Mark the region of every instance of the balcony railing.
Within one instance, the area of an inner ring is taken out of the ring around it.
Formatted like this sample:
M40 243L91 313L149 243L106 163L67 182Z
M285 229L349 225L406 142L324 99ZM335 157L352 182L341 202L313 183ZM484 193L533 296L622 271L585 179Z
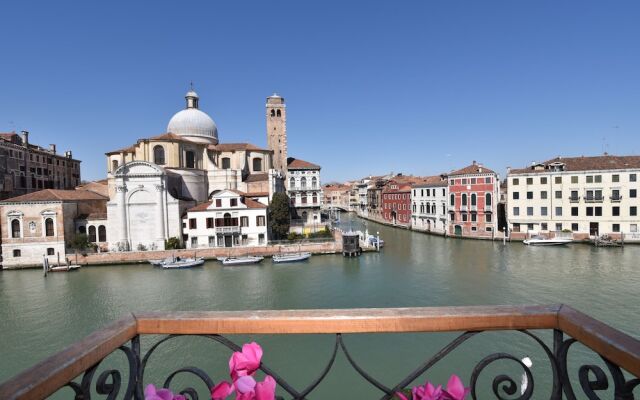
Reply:
M604 198L603 196L585 196L584 198L585 202L590 203L603 202Z
M239 226L219 226L215 227L215 232L223 234L228 233L240 233L241 227Z
M569 199L571 203L578 203L580 200L580 196L570 196Z
M613 195L609 197L612 202L620 202L622 200L622 196L620 195Z
M258 369L274 378L280 391L295 399L304 399L311 395L332 369L338 352L343 353L347 365L380 392L383 399L390 399L398 391L408 387L440 361L464 343L471 344L478 335L493 335L492 331L519 331L526 347L535 346L541 351L534 370L519 360L521 356L503 352L490 353L479 361L456 366L455 373L468 375L472 398L562 399L591 398L634 399L633 391L640 383L640 341L567 306L493 306L375 309L209 312L157 312L133 314L113 323L17 375L0 386L0 399L42 399L60 390L75 394L75 398L89 399L94 391L106 398L143 399L143 384L152 383L145 379L145 372L150 358L158 348L180 345L172 339L182 336L197 336L211 341L231 351L239 351L239 345L222 335L254 334L326 334L335 336L326 365L318 367L319 376L303 387L295 387L263 362ZM374 378L347 346L358 337L345 334L378 333L404 333L461 332L456 338L429 357L405 377L395 382L383 382L385 377ZM211 390L215 381L202 369L195 367L171 366L165 381L152 382L170 388L175 374L190 375ZM577 366L574 359L567 361L577 353L590 357L583 349L574 350L573 345L578 342L590 349L592 355L603 360L606 369L594 363ZM193 387L172 387L173 391L187 394L189 398L211 398L208 393L199 392ZM102 361L112 353L123 354L122 367L118 369L113 360L101 366ZM168 335L158 339L150 337L143 350L141 335ZM549 373L547 388L534 380ZM519 386L523 375L528 379L526 387ZM496 346L504 346L503 341L497 341ZM539 330L550 330L550 336ZM341 388L332 388L337 394Z

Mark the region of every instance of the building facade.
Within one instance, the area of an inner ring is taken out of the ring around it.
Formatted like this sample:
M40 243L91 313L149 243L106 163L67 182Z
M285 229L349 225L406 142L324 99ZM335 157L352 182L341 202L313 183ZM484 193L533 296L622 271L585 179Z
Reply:
M494 238L497 231L497 204L499 197L499 177L495 172L474 161L471 165L448 174L449 203L448 204L450 217L448 231L449 235L483 238Z
M79 233L88 233L90 241L98 245L106 242L107 221L99 217L104 215L108 198L97 193L84 190L68 190L47 189L8 199L0 202L0 224L2 228L2 254L4 267L42 265L43 257L47 257L52 266L59 260L64 262L67 255L67 243ZM90 232L85 231L89 226Z
M183 221L184 241L189 249L216 247L262 246L267 244L267 205L242 193L232 190L222 190L212 195L210 201L201 204L188 210L186 216Z
M192 90L186 94L186 108L175 114L169 121L166 133L138 141L130 147L106 153L110 201L107 207L109 226L110 249L117 251L154 249L164 249L164 242L171 237L182 238L182 217L185 211L201 203L208 202L213 193L225 189L247 192L270 199L275 192L284 190L284 175L275 168L273 154L286 154L286 132L284 100L276 95L267 98L267 126L272 129L267 134L267 142L274 148L264 149L249 143L219 143L217 124L210 117L199 109L199 96Z
M623 233L628 234L628 240L640 239L638 235L640 199L637 194L640 189L638 181L640 174L640 156L622 156L604 155L593 157L560 157L540 163L535 163L527 168L509 170L508 174L507 195L507 211L508 225L512 238L519 239L535 234L553 236L563 231L577 239L585 239L607 234L618 238Z
M79 185L81 180L79 160L73 159L71 151L66 151L62 154L57 154L56 144L51 144L46 148L29 143L29 132L24 131L19 135L14 132L6 133L0 133L0 200L18 196L44 189L72 189Z
M382 202L382 217L383 221L390 224L408 227L411 225L411 184L394 180L390 180L381 192Z
M302 160L291 157L289 157L287 167L287 191L292 203L292 223L302 225L317 225L322 223L321 217L322 191L320 176L321 167L315 164Z
M425 183L413 185L411 194L412 210L412 229L439 234L446 235L448 231L448 222L449 218L448 209L448 181L445 175L425 178Z

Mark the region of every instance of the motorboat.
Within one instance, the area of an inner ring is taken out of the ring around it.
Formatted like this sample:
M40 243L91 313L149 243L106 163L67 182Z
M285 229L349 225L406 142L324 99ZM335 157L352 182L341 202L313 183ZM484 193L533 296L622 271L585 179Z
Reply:
M378 247L378 242L380 248L384 247L385 242L381 239L378 237L373 235L369 235L367 238L367 244L370 246L374 247Z
M226 257L221 260L223 265L228 266L242 265L255 264L260 262L265 258L261 256L253 256L235 257L231 257Z
M165 263L169 263L174 261L176 259L173 257L167 257L166 259L154 260L149 260L149 263L154 266L156 267L160 267Z
M523 241L524 244L528 245L545 246L562 245L570 243L573 241L571 238L562 238L558 237L552 238L544 238L546 237L536 235L531 237L531 238Z
M177 257L169 261L167 260L163 261L161 265L163 269L182 269L195 267L203 265L205 261L203 258L183 258Z
M275 263L282 263L302 261L309 259L311 256L311 252L302 252L300 253L295 253L277 254L272 257L272 261Z
M49 267L48 272L66 272L78 270L82 266L80 265L61 265L63 266Z

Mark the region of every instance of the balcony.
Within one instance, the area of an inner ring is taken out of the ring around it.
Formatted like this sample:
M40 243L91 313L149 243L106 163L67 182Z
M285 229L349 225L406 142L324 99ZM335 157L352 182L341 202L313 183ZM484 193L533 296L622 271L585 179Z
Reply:
M584 197L584 201L587 203L596 203L603 202L604 198L602 195L596 196L590 196L588 195Z
M169 348L179 347L182 342L173 339L195 337L223 350L225 359L240 347L231 339L238 335L329 335L333 337L326 349L327 357L313 362L319 363L317 375L302 382L298 376L295 385L265 363L260 363L258 369L274 378L280 393L296 399L315 398L317 386L322 383L333 368L339 352L344 368L350 368L385 399L391 399L396 392L409 387L415 381L423 382L426 374L443 359L458 360L453 373L471 377L463 384L470 387L472 398L513 398L516 392L520 394L522 375L531 383L522 391L522 399L602 398L633 399L640 374L640 341L567 306L486 306L380 309L188 312L158 312L138 313L126 316L28 369L0 385L0 399L42 399L55 393L87 399L95 392L108 398L143 399L144 384L164 385L191 398L210 398L210 390L223 376L209 376L205 370L194 366L182 367L182 358L190 366L189 353L181 355L178 366L160 355ZM360 338L357 334L392 334L411 333L426 344L436 337L432 332L454 332L452 340L431 355L425 351L426 359L405 377L391 379L379 373L386 360L370 356L377 373L371 374L352 344ZM539 349L533 369L520 362L523 347ZM459 356L474 343L486 356L478 361ZM164 379L145 377L146 369L156 369L161 365ZM514 354L507 352L504 331L512 331ZM501 351L483 348L480 340L492 340ZM182 380L178 383L172 381L176 374L193 378L197 386ZM291 359L306 363L310 362L291 354ZM576 353L583 357L578 364L573 357ZM457 356L447 357L458 348ZM340 393L340 387L334 387L335 393ZM278 353L281 360L287 354ZM108 362L100 363L112 354Z
M570 195L569 200L571 203L576 203L580 202L580 196L571 196Z
M239 234L241 229L240 226L216 226L215 229L215 233L218 234Z
M613 202L620 202L622 200L622 196L620 195L613 195L609 197L612 203Z

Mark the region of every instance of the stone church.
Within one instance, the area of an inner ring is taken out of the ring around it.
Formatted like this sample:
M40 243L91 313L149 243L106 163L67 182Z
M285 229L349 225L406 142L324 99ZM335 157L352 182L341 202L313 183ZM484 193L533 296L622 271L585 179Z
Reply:
M216 192L227 189L238 191L247 197L267 204L275 192L283 191L287 164L286 107L283 98L275 94L267 98L266 109L268 149L264 149L249 143L220 143L216 125L211 117L199 109L199 96L191 89L186 95L186 108L176 113L169 121L166 133L140 140L132 146L106 153L107 159L109 201L107 205L108 235L110 250L115 251L153 249L164 249L165 240L171 237L182 238L182 217L188 209L206 201Z

